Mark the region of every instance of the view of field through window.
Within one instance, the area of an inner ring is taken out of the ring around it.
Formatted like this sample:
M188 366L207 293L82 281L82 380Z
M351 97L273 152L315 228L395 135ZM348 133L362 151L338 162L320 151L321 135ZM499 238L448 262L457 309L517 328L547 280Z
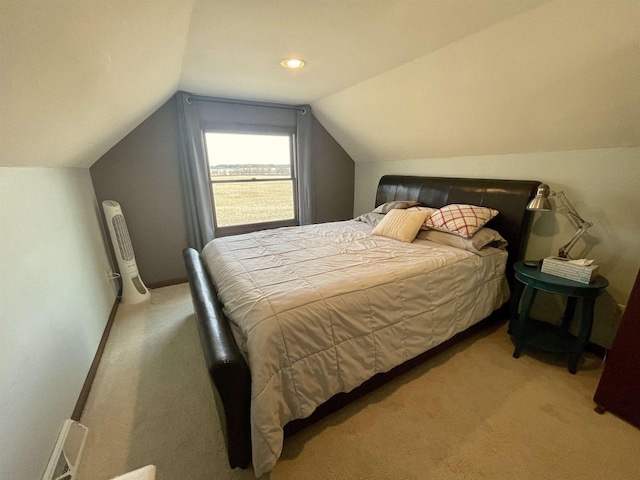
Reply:
M290 220L295 218L294 185L291 161L291 136L286 134L245 134L206 132L205 136L217 227L223 227L257 223Z

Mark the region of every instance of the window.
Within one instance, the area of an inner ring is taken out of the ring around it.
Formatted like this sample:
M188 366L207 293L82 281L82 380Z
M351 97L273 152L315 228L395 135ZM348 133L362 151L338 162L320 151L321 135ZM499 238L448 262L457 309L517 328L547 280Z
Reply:
M236 133L205 131L205 141L211 184L216 235L226 235L273 227L297 225L297 202L293 147L293 133Z

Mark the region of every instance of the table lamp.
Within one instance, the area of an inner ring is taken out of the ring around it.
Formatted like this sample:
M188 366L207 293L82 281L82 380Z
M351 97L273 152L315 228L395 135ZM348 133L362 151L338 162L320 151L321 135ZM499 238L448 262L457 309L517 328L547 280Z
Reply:
M593 224L583 219L565 195L563 191L557 192L551 191L547 184L540 184L538 188L535 196L529 203L526 208L530 211L551 211L552 209L548 196L557 196L563 205L567 210L568 217L577 230L568 243L564 245L559 249L558 256L564 258L569 258L569 252L579 239Z

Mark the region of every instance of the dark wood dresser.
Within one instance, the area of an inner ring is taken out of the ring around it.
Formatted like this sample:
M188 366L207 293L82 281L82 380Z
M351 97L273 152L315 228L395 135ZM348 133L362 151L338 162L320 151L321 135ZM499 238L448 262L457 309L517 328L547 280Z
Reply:
M599 414L608 410L640 428L640 272L639 272L616 336L606 362L594 399L598 406L596 410Z

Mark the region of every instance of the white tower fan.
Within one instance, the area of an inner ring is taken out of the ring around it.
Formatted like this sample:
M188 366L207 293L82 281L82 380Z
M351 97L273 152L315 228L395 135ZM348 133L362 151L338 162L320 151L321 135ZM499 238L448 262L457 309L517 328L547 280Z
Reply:
M123 213L118 202L111 200L104 200L102 204L112 243L120 272L122 283L122 296L121 300L123 304L134 304L144 302L150 298L150 294L140 277L137 266L133 249Z

